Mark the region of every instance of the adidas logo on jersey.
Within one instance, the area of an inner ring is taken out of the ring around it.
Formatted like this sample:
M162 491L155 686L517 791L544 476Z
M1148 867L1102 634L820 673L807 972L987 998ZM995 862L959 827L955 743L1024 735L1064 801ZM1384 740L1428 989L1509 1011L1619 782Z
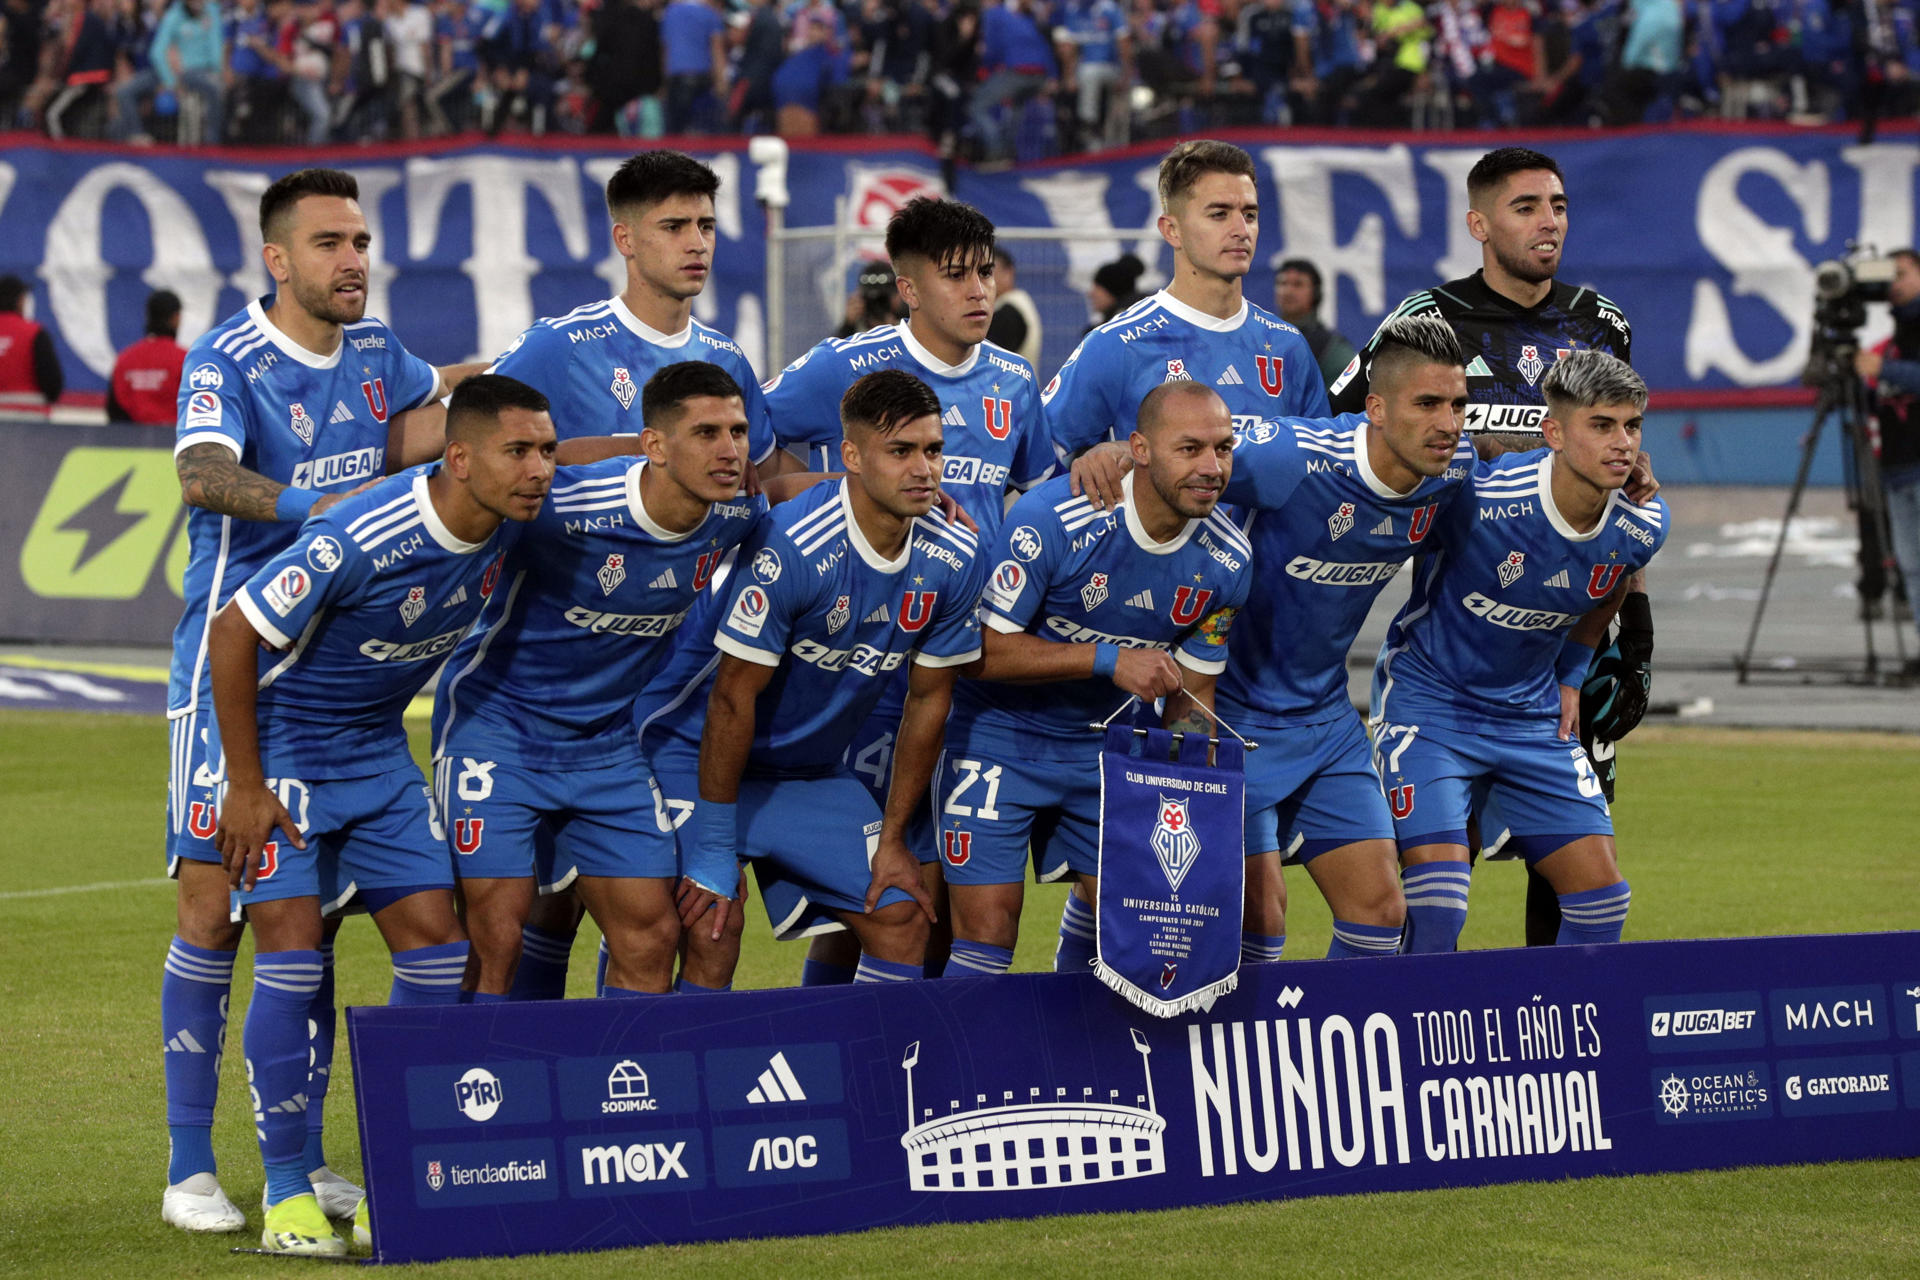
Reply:
M1244 386L1244 381L1233 366L1229 365L1223 374L1216 379L1216 385L1225 386Z
M1550 587L1569 588L1571 584L1569 574L1565 568L1547 579L1544 585Z
M463 583L443 604L443 609L454 607L464 602L467 598L467 588Z
M668 569L648 583L649 589L675 589L678 585L676 576L672 568Z
M958 406L954 405L949 407L942 416L941 421L944 426L962 427L966 425L965 419Z
M1151 611L1155 609L1150 590L1143 590L1128 598L1124 603L1128 606Z
M862 619L862 623L885 623L891 620L889 606L884 604Z
M1491 370L1483 357L1477 355L1468 365L1465 370L1466 377L1493 377Z
M336 401L336 408L328 420L329 426L353 420L353 413L343 401Z
M1370 534L1374 536L1391 536L1394 531L1392 517L1388 516L1370 530Z

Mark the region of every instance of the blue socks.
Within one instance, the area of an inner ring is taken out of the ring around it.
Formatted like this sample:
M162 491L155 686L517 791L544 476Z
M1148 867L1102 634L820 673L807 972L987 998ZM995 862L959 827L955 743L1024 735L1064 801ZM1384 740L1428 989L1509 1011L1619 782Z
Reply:
M486 1004L505 1003L515 998L512 994L488 993L475 991L462 994L464 1002L477 1005Z
M955 938L943 974L950 977L970 977L1003 974L1009 972L1013 958L1013 949Z
M732 991L731 983L718 987L707 987L691 982L683 977L676 980L673 990L677 993L688 994L703 994L725 992Z
M1352 922L1335 918L1333 922L1333 936L1326 958L1355 958L1394 955L1399 949L1402 931L1402 926L1380 926Z
M393 979L389 999L389 1006L453 1005L461 1002L461 987L471 944L463 941L396 952L392 954Z
M215 1171L211 1131L227 1022L227 1008L236 953L203 949L173 938L164 964L161 994L164 1069L170 1142L169 1184L179 1182L198 1173Z
M323 980L323 954L315 949L255 955L253 991L242 1036L257 1134L268 1178L267 1197L270 1205L313 1190L307 1176L305 1153L309 1079L308 1015Z
M901 983L919 980L923 977L924 965L890 962L863 954L853 979L854 984Z
M606 975L609 962L609 952L604 936L598 945L595 985L595 992L596 996L604 995L606 991Z
M1411 865L1403 869L1401 875L1407 909L1407 927L1403 950L1410 955L1455 952L1467 917L1471 866L1465 862L1435 861Z
M1240 956L1242 964L1275 962L1280 960L1285 941L1285 935L1263 935L1243 933Z
M1062 973L1084 973L1089 971L1096 959L1096 926L1094 908L1074 894L1068 893L1062 916L1055 959L1055 971Z
M513 1001L538 1000L555 1000L564 998L573 937L555 935L531 925L525 925L522 931L522 952L509 997Z
M801 982L802 987L812 987L851 984L855 979L855 969L814 959L810 956L804 960Z
M1563 919L1555 942L1560 945L1576 945L1619 942L1631 899L1630 885L1623 880L1613 885L1582 892L1557 895Z
M307 1173L314 1172L326 1165L323 1140L324 1104L328 1089L336 1035L334 952L332 942L323 942L319 950L322 965L321 982L310 1006L308 1015L309 1061L307 1136L303 1155Z

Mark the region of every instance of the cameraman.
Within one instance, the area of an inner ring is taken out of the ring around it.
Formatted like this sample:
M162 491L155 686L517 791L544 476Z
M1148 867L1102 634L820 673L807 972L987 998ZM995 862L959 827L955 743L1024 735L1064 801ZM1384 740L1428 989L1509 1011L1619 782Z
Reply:
M1920 401L1920 287L1920 253L1904 248L1890 255L1896 269L1887 294L1895 324L1893 335L1876 349L1858 352L1854 368L1874 392L1880 440L1879 457L1894 555L1905 582L1908 601L1920 623ZM1920 674L1919 658L1909 661L1906 675Z
M894 323L905 318L906 310L898 297L895 272L885 261L866 264L858 276L855 289L848 297L844 321L832 336L841 339L850 338L874 328Z

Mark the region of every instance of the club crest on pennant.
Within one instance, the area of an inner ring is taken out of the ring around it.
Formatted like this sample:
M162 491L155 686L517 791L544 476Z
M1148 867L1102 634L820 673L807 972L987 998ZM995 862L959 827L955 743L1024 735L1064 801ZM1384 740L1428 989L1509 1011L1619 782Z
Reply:
M314 421L301 403L293 403L289 405L291 429L303 443L309 445L313 443L316 428Z
M1191 869L1200 850L1200 841L1191 828L1187 801L1167 798L1163 795L1160 800L1156 825L1150 838L1150 845L1172 892L1177 893L1182 882Z
M1498 567L1498 577L1501 588L1509 587L1523 575L1524 553L1512 550Z
M605 595L610 595L625 579L627 575L624 566L624 555L620 553L610 553L596 575Z
M398 608L405 624L410 627L415 623L425 609L425 588L420 586L410 586L407 591L407 595Z
M1327 522L1331 537L1335 541L1353 528L1355 521L1355 503L1343 502Z
M1160 985L1163 990L1170 988L1177 979L1178 973L1178 966L1176 962L1168 961L1163 963L1162 971L1160 979Z
M1521 354L1516 363L1517 370L1530 386L1534 384L1545 370L1537 345L1524 345L1521 349Z
M827 615L827 627L830 634L836 634L850 622L850 596L843 594L838 597L834 606Z
M1090 612L1107 599L1109 594L1108 584L1110 576L1103 572L1095 572L1081 590L1082 606Z

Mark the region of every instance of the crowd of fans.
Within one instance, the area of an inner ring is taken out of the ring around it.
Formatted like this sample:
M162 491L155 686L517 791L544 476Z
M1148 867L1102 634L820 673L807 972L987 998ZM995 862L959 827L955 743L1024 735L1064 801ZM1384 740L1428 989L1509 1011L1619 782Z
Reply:
M1026 158L1239 124L1441 128L1621 124L1698 116L1873 120L1912 111L1920 94L1920 0L996 0L347 0L0 0L0 110L15 124L62 135L199 143L400 140L461 131L692 133L930 132L948 153L986 160Z

